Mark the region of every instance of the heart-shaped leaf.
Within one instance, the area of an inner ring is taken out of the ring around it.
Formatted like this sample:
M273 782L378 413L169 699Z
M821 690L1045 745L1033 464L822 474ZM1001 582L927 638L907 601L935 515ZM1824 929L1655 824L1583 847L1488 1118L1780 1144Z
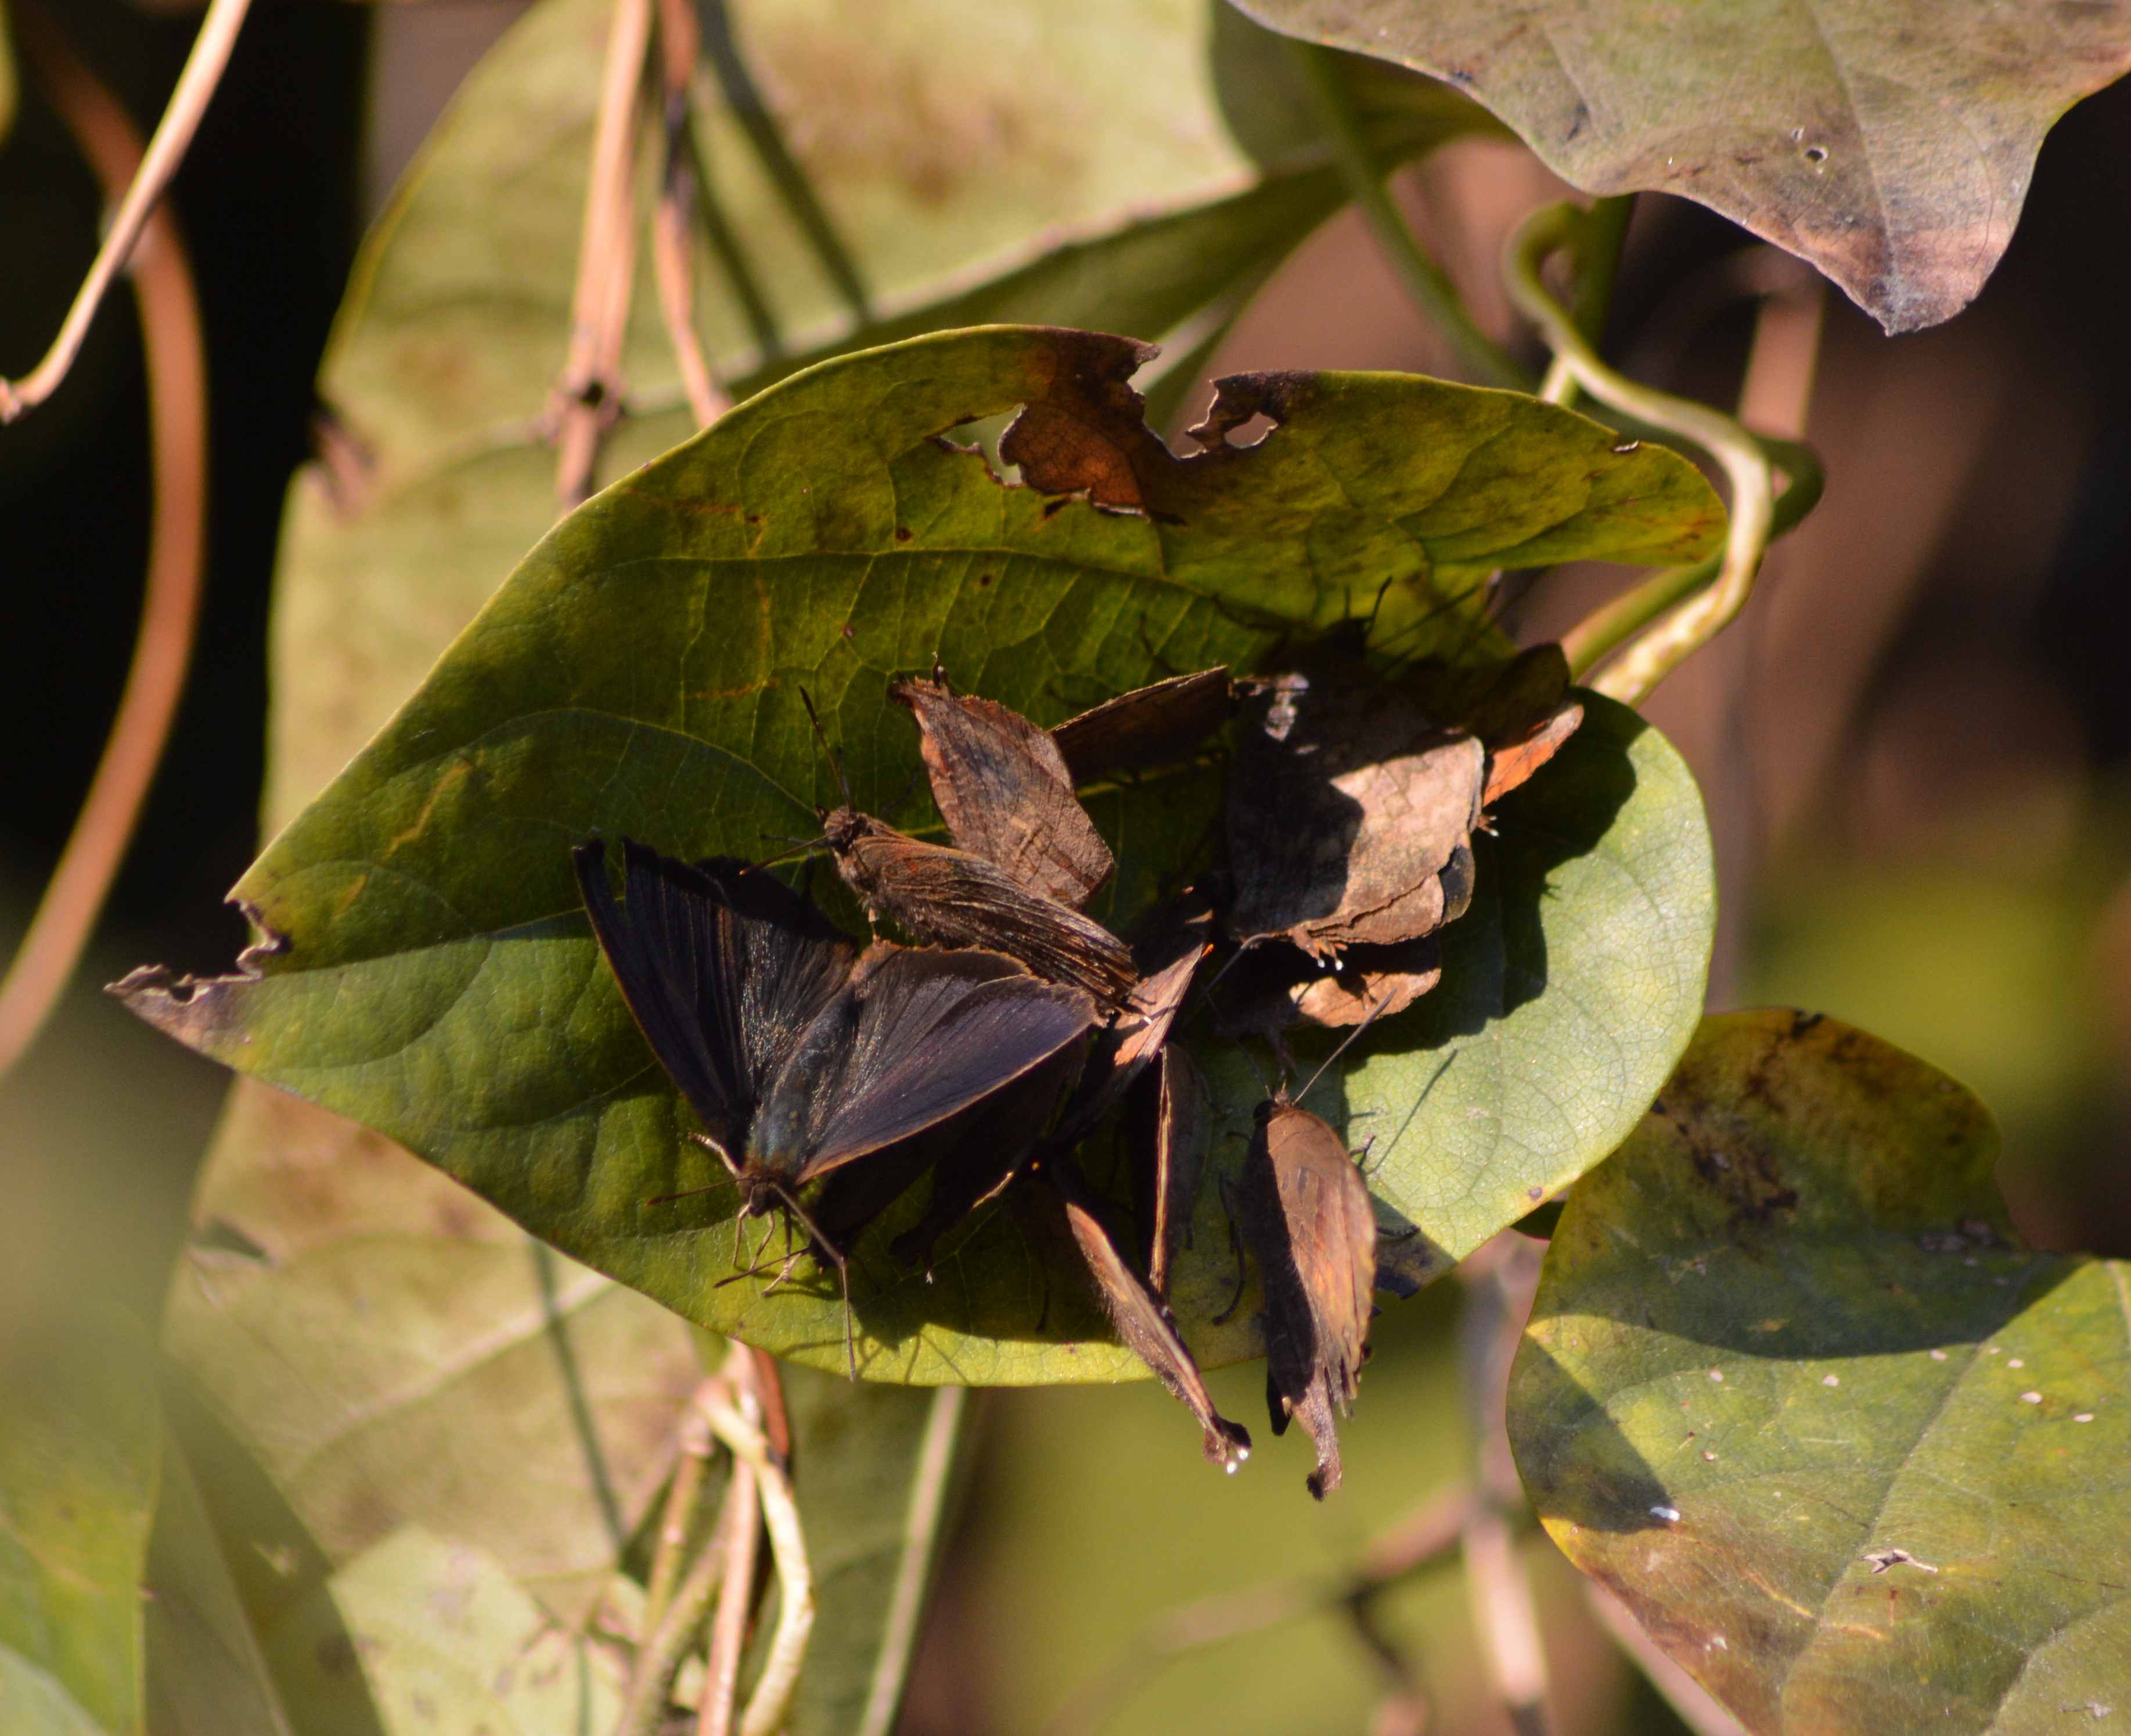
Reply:
M2120 3L2071 9L1947 5L1929 0L1830 7L1811 0L1734 0L1721 7L1652 3L1641 0L1237 0L1259 22L1307 40L1384 57L1451 80L1507 121L1550 168L1593 194L1656 189L1698 200L1816 265L1894 332L1947 320L1973 299L2010 241L2044 134L2066 109L2131 69L2131 31Z
M5 1403L0 1405L0 1729L31 1736L129 1736L142 1729L141 1583L160 1468L161 1420L155 1394L152 1354L140 1333L121 1318L101 1315L12 1342L3 1366Z
M2042 1731L2105 1719L2131 1677L2131 1547L2124 1469L2131 1461L2131 1273L2122 1265L2018 1247L1990 1179L1997 1135L1982 1104L1936 1069L1856 1030L1808 1015L1759 1011L1708 1020L1659 1102L1618 1155L1572 1193L1555 1234L1510 1391L1510 1432L1528 1490L1551 1535L1575 1562L1624 1599L1661 1646L1758 1732Z
M915 729L886 694L888 676L943 658L959 681L1046 722L1171 667L1251 664L1282 632L1364 610L1417 648L1484 638L1476 599L1490 568L1582 557L1672 562L1707 548L1722 516L1700 476L1678 457L1531 399L1398 375L1281 375L1228 382L1213 428L1268 414L1279 426L1259 442L1174 458L1142 425L1125 379L1143 352L1126 339L999 327L916 341L821 366L767 392L567 519L529 557L384 734L279 839L238 888L267 935L252 973L175 991L143 978L130 991L136 1008L213 1055L376 1126L438 1163L556 1246L705 1323L804 1361L841 1361L841 1312L825 1286L716 1284L737 1265L731 1197L710 1155L683 1145L676 1093L649 1059L584 927L567 847L593 832L639 836L674 854L761 854L765 838L807 828L833 786L800 703L804 686L845 747L860 805L895 819L917 763ZM1089 1379L1126 1366L1070 1271L998 1219L926 1283L886 1261L858 1287L871 1375L918 1381ZM1151 900L1212 825L1219 778L1199 771L1109 791L1094 808L1122 866L1104 911L1121 924ZM1112 507L999 484L982 458L935 437L1022 406L1012 450L1048 485L1096 487ZM1707 861L1668 858L1687 878L1643 889L1683 916L1684 954L1648 971L1697 978L1706 952ZM1690 788L1653 758L1647 774L1615 756L1597 801L1611 814L1634 787L1665 788L1658 834L1700 825ZM1632 1111L1621 1102L1562 1127L1533 1169L1544 1186L1596 1159L1591 1130ZM1645 1098L1678 1045L1661 1018L1657 1056L1614 1081ZM1558 862L1597 842L1587 813L1540 850ZM1241 1326L1209 1353L1248 1354Z

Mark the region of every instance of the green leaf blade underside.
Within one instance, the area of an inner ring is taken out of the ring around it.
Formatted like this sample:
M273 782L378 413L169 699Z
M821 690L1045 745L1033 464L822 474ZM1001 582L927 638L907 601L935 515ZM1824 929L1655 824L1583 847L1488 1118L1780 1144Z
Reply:
M1236 382L1233 392L1280 423L1262 442L1176 460L1101 396L1135 354L1128 342L1035 328L950 332L821 366L760 396L567 519L529 556L382 735L275 842L238 889L277 942L256 979L228 978L184 1001L148 992L140 1010L229 1064L365 1121L434 1161L555 1246L703 1324L806 1362L841 1363L841 1307L821 1283L719 1284L735 1266L732 1197L629 1020L579 912L567 849L588 835L637 836L679 854L762 854L777 836L808 834L834 786L799 700L812 692L864 808L908 823L916 734L885 691L891 676L943 658L957 681L1048 722L1170 670L1254 663L1281 635L1377 608L1420 649L1481 638L1475 575L1525 558L1677 559L1709 546L1722 515L1698 473L1655 447L1622 452L1599 426L1532 399L1397 375L1280 375ZM1114 1377L1133 1368L1056 1252L1003 1217L950 1251L932 1284L869 1251L857 1290L873 1378L978 1384ZM981 458L931 437L1026 404L1077 421L1096 452L1127 466L1149 512L1120 513L999 484ZM1128 865L1102 914L1126 923L1217 823L1219 777L1202 770L1107 792L1093 804ZM1615 828L1700 837L1699 802L1657 739L1622 758L1630 725L1594 760L1605 816L1575 815L1586 851ZM1552 1188L1603 1154L1626 1098L1541 1137L1538 1157L1491 1165L1489 1204L1419 1222L1429 1240L1461 1248L1525 1210L1507 1192ZM1663 935L1698 998L1707 945L1707 845L1665 857L1651 896L1679 918ZM1675 994L1621 1086L1645 1101L1688 1028ZM1252 1354L1250 1327L1201 1336L1211 1361ZM1619 805L1622 788L1650 790L1656 818ZM1535 921L1544 888L1527 875L1516 897ZM1200 1254L1211 1291L1218 1235ZM1395 1161L1426 1168L1415 1137Z
M1997 1135L1983 1106L1937 1070L1852 1028L1785 1011L1710 1019L1657 1105L1620 1153L1572 1194L1555 1236L1511 1389L1511 1435L1529 1491L1555 1542L1628 1603L1659 1643L1757 1731L2045 1731L2104 1716L2131 1676L2131 1287L2122 1264L2018 1248L1990 1178Z
M544 1246L449 1179L362 1127L253 1081L237 1081L194 1200L194 1236L180 1255L165 1307L164 1344L201 1403L208 1440L189 1439L219 1523L241 1541L232 1558L251 1619L263 1625L293 1596L409 1526L479 1551L565 1620L581 1620L620 1561L669 1468L673 1428L701 1373L692 1334L672 1313Z
M1623 0L1239 0L1252 17L1305 40L1391 60L1450 80L1505 119L1556 173L1594 194L1658 189L1699 201L1820 268L1893 332L1948 319L1975 297L2011 238L2044 134L2066 109L2131 69L2131 8L2116 0L2078 10L1947 6L1931 0L1827 4L1814 0L1740 0L1717 7Z
M160 1478L160 1424L151 1350L136 1327L117 1314L100 1314L55 1332L17 1340L0 1368L7 1394L0 1409L0 1728L26 1736L132 1736L143 1727L143 1648L140 1588Z

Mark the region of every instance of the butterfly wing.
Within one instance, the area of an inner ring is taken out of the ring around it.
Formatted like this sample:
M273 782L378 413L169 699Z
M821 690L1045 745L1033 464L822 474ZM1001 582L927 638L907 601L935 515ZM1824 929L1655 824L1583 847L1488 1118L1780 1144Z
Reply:
M1195 750L1202 739L1227 720L1233 707L1233 689L1226 666L1172 678L1121 695L1057 726L1051 732L1074 781L1083 783L1110 772L1180 758Z
M713 1138L730 1152L736 1151L778 1053L789 1044L788 1028L811 1021L848 975L855 948L809 914L810 907L764 874L744 877L778 888L749 887L736 909L730 886L740 864L720 862L693 867L625 839L623 901L617 902L607 877L604 843L595 839L572 850L572 861L593 930L645 1040ZM754 1016L765 1004L774 1010L767 1021Z
M1084 1259L1103 1306L1121 1339L1193 1414L1202 1428L1204 1452L1208 1460L1231 1471L1249 1454L1251 1443L1247 1431L1219 1415L1195 1360L1166 1311L1130 1269L1070 1160L1046 1169L1060 1197L1068 1227Z
M1083 903L1112 873L1112 854L1075 795L1073 779L1051 734L1007 707L985 698L954 695L939 681L897 682L891 693L911 709L921 729L922 754L936 805L957 846L995 863L1032 892L1073 906Z
M1120 1003L1137 978L1130 949L1101 924L1057 901L1031 892L994 863L973 853L930 844L879 827L856 839L838 863L860 892L912 933L949 946L991 949L1021 960L1042 978L1081 987L1108 1005Z
M856 1017L831 1088L813 1093L802 1183L937 1125L1043 1064L1089 1031L1096 1019L1093 1002L1077 988L1040 981L1013 959L980 950L938 952L881 946L868 955L853 979Z

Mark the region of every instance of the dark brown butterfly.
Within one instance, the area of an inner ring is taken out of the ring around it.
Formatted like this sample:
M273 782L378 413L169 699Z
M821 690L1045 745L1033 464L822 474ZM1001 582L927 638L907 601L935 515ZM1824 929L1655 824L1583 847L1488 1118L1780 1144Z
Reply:
M936 666L932 679L898 681L890 695L912 710L921 730L922 750L936 806L956 846L994 862L1034 893L1077 908L1109 878L1115 867L1112 854L1075 795L1074 779L1051 734L996 701L953 693Z
M878 944L862 955L808 903L769 876L728 860L692 867L625 840L625 901L615 900L598 840L575 849L573 859L591 924L639 1029L704 1126L697 1138L721 1159L740 1185L742 1217L781 1208L798 1221L842 1278L848 1306L848 1262L797 1202L802 1188L856 1160L889 1150L975 1105L1069 1047L1092 1027L1095 1010L1085 993L1037 980L1018 961L987 950L922 951Z
M1290 1418L1300 1414L1315 1445L1318 1462L1307 1483L1318 1499L1340 1484L1343 1474L1334 1417L1351 1409L1365 1355L1377 1262L1375 1218L1367 1186L1336 1129L1281 1094L1260 1105L1240 1186L1241 1225L1259 1268L1264 1290L1268 1405L1275 1434L1284 1433Z
M1142 1252L1150 1290L1167 1304L1170 1275L1180 1244L1188 1244L1193 1209L1207 1151L1211 1106L1206 1088L1187 1051L1180 1045L1166 1045L1134 1084L1128 1112L1129 1134L1134 1144L1133 1175L1141 1231Z
M1146 1363L1168 1390L1190 1409L1202 1428L1204 1456L1232 1474L1250 1452L1248 1431L1219 1415L1192 1356L1166 1311L1129 1267L1070 1159L1046 1165L1041 1173L1050 1179L1063 1208L1068 1227L1086 1262L1103 1305L1123 1343Z
M1185 756L1230 716L1235 702L1227 667L1223 666L1172 678L1123 694L1065 722L1050 732L1076 785L1114 772L1156 764Z
M1343 1480L1336 1420L1351 1409L1365 1358L1377 1270L1377 1229L1368 1189L1337 1129L1288 1096L1284 1085L1260 1104L1240 1180L1239 1224L1261 1275L1267 1361L1267 1393L1271 1425L1277 1437L1298 1414L1313 1438L1317 1461L1307 1486L1319 1500ZM1383 1008L1378 1007L1351 1032L1300 1093L1303 1097Z
M1098 922L1055 899L1031 892L998 864L971 852L916 839L855 809L846 787L843 806L821 813L825 841L832 850L839 873L875 921L884 914L912 935L952 948L989 948L1021 960L1042 978L1085 989L1109 1007L1121 1002L1136 978L1132 955L1125 944ZM842 781L842 768L831 753L831 763Z

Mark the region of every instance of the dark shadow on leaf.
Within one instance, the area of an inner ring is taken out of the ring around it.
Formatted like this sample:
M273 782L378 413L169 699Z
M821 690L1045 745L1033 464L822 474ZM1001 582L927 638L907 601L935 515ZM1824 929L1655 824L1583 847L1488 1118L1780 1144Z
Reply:
M1592 705L1585 724L1540 776L1501 801L1493 811L1495 835L1474 837L1477 875L1472 904L1465 916L1443 930L1444 976L1440 985L1387 1026L1381 1045L1427 1050L1477 1035L1544 992L1549 978L1543 916L1558 869L1599 849L1637 785L1628 750L1647 725L1621 707Z
M1517 1432L1518 1468L1528 1490L1545 1491L1539 1509L1543 1518L1568 1521L1583 1529L1613 1533L1669 1528L1674 1504L1655 1471L1615 1425L1599 1399L1583 1388L1544 1348L1527 1336L1519 1351L1511 1381L1511 1411L1525 1420Z
M344 1680L348 1691L334 1703L335 1729L342 1736L388 1736L385 1723L369 1691L355 1637L339 1619L337 1606L325 1589L333 1565L256 1461L223 1423L183 1370L165 1360L158 1384L167 1422L187 1458L249 1625L265 1641L280 1619L304 1605L327 1624L313 1642L314 1662L323 1673ZM286 1678L283 1656L270 1643L263 1648L276 1692L285 1705L297 1710L299 1728L309 1728L302 1716L306 1685Z

